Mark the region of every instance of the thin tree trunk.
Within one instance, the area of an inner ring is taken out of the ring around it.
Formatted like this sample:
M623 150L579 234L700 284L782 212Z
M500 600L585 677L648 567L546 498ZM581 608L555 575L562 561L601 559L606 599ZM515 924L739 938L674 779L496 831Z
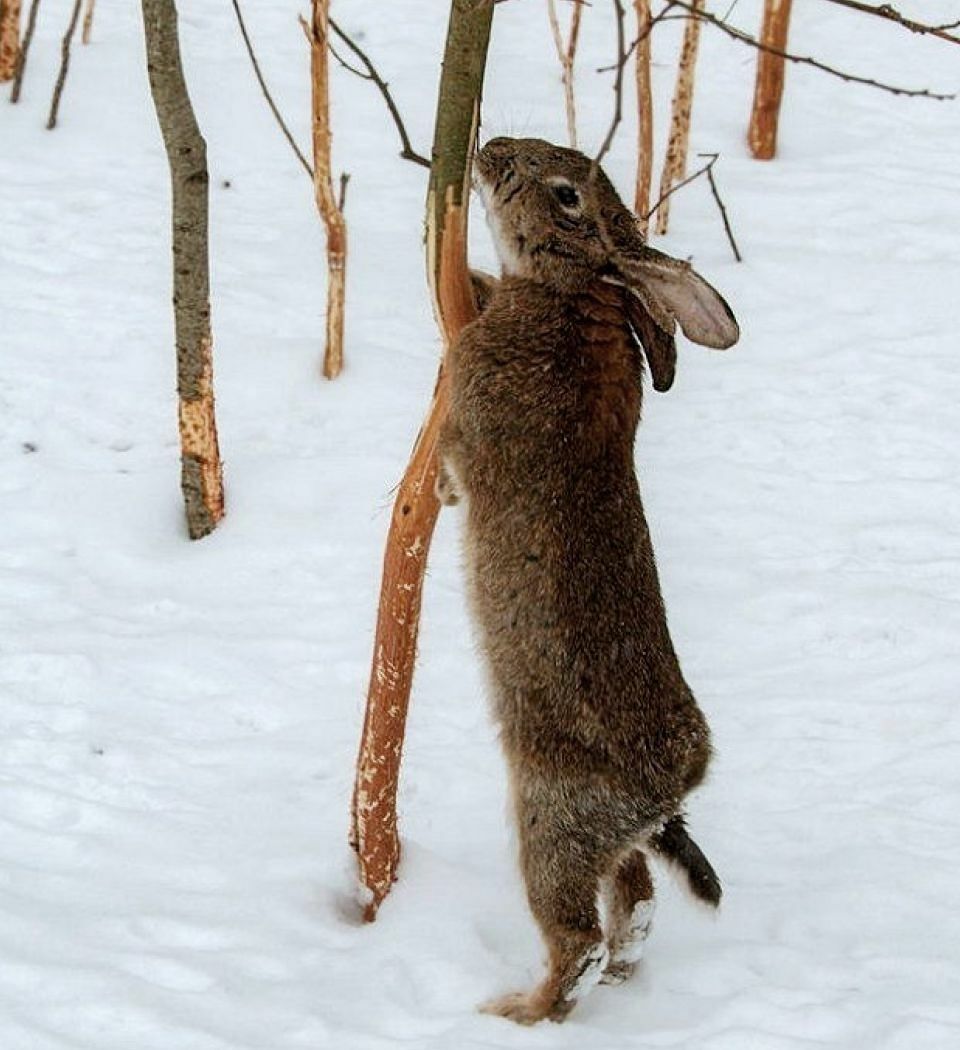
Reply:
M82 26L82 41L83 45L88 45L91 39L96 0L87 0Z
M10 97L11 103L17 103L19 99L29 51L35 29L39 5L39 0L31 0L26 28L16 61L14 79Z
M322 371L325 378L334 380L342 370L347 242L346 222L335 195L331 167L331 136L329 101L329 71L328 32L329 0L312 0L312 17L307 33L311 48L313 155L313 170L316 202L326 229L328 274L326 326L326 339Z
M670 135L661 180L659 197L663 198L673 185L685 177L695 79L695 72L700 32L700 19L693 14L686 23L679 61L677 80L672 105ZM656 231L658 235L667 234L670 202L668 197L662 203L657 213ZM699 11L704 7L704 0L693 0L693 6Z
M433 399L397 494L387 540L367 705L358 759L350 838L358 856L360 880L366 895L364 917L371 922L396 877L400 851L395 805L406 717L414 668L424 570L439 507L434 491L437 439L448 405L448 376L442 364ZM445 350L453 343L462 327L476 315L466 261L470 161L479 121L480 98L494 4L468 0L452 0L439 94L426 212L428 280Z
M20 49L21 0L0 0L0 82L10 81L15 75Z
M648 224L647 214L650 209L650 195L652 180L653 154L653 118L651 72L651 23L650 0L635 0L638 40L635 64L638 116L638 160L634 207L642 232L646 235Z
M572 148L577 148L576 104L574 89L574 68L582 10L582 3L578 0L573 1L569 33L565 42L560 29L555 0L547 0L548 17L555 46L561 66L561 78L564 90L566 118L569 142Z
M216 429L212 375L212 339L209 296L208 217L209 178L206 160L206 145L198 127L184 79L178 40L177 12L174 0L142 0L148 74L152 95L169 162L172 188L173 297L177 351L177 376L182 469L181 478L189 536L195 540L213 531L224 512L222 473Z
M47 125L47 130L53 130L56 126L59 106L69 67L71 42L77 26L80 14L82 0L75 0L69 24L61 43L61 64L54 90Z
M758 58L754 100L748 134L749 145L755 159L773 159L776 153L778 125L785 78L785 61L783 56L760 50ZM792 0L765 0L763 21L760 39L762 45L782 51L786 51Z

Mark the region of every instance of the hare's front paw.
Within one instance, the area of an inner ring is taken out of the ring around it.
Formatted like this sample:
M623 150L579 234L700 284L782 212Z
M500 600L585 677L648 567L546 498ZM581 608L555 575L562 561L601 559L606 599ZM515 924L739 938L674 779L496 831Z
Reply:
M454 506L458 504L460 499L459 493L456 490L453 480L449 472L445 466L441 465L438 472L435 484L435 494L442 505L447 506Z

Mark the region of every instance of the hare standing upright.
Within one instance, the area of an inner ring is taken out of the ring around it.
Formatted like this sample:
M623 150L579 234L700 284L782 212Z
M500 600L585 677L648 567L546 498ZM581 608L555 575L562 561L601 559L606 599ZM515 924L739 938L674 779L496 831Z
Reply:
M656 853L683 871L694 894L714 906L720 901L720 881L683 826L682 802L705 774L710 754L708 727L681 672L671 641L632 457L641 399L642 345L657 390L670 388L675 368L675 323L694 341L721 349L733 344L740 333L723 299L687 265L644 246L635 221L602 171L581 153L538 140L497 138L476 157L475 173L503 265L503 280L482 284L485 307L451 351L451 411L442 435L438 495L444 503L466 502L466 558L471 602L492 681L494 707L507 760L528 901L549 949L549 973L537 989L496 1000L484 1009L529 1024L545 1018L562 1021L578 997L599 980L619 981L630 974L651 921L653 889L645 853ZM607 930L600 929L598 893L607 900Z

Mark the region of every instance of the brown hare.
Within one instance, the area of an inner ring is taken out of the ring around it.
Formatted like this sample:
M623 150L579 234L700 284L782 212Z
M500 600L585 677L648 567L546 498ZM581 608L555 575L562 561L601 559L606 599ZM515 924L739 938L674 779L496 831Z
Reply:
M671 641L634 465L634 441L641 404L642 346L657 390L669 389L676 369L675 325L697 343L723 349L738 340L738 326L726 302L686 264L649 249L606 175L583 154L539 140L496 138L479 151L474 170L503 265L503 279L474 278L484 308L451 350L451 407L441 438L438 495L448 505L463 496L466 506L466 555L470 600L491 679L494 710L507 760L525 890L549 951L549 972L538 988L494 1001L483 1009L525 1024L561 1019L595 982L623 980L633 970L652 917L653 887L646 859L648 852L674 864L697 897L715 907L722 892L714 870L684 829L683 799L703 778L710 758L709 727L684 679Z

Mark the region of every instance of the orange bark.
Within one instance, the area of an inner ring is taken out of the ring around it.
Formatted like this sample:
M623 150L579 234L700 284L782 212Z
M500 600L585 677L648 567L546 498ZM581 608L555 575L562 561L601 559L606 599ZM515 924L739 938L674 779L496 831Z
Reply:
M21 0L0 0L0 82L11 80L15 75L20 49L20 34Z
M695 15L687 21L679 60L677 80L672 105L670 136L660 184L660 195L661 203L657 211L656 231L659 236L667 233L669 219L670 198L665 196L673 185L685 178L694 89L695 71L700 32L700 20ZM693 0L693 6L698 10L703 8L705 0Z
M778 125L785 78L785 59L779 55L764 51L759 51L754 99L748 134L748 143L755 159L772 159L776 154ZM765 46L782 51L786 49L792 0L766 0L760 41Z
M386 545L371 672L353 796L350 841L357 854L360 880L364 891L364 918L371 922L396 877L400 854L396 801L406 717L413 678L425 564L439 509L434 490L437 467L437 441L448 407L448 378L442 364L433 398L397 494ZM446 351L476 313L466 260L470 160L479 120L479 104L493 5L467 0L451 0L449 27L440 88L427 209L427 271L434 307Z
M345 219L334 192L331 159L331 132L329 110L328 14L329 0L313 0L311 25L306 28L311 50L312 115L315 199L326 229L328 274L325 350L322 369L325 379L335 379L343 368L343 344L347 247L347 232Z
M635 63L638 116L638 163L635 192L634 207L642 232L646 234L648 223L647 214L650 208L650 193L652 181L653 151L653 121L651 71L651 16L649 0L634 0L637 19L638 43Z

